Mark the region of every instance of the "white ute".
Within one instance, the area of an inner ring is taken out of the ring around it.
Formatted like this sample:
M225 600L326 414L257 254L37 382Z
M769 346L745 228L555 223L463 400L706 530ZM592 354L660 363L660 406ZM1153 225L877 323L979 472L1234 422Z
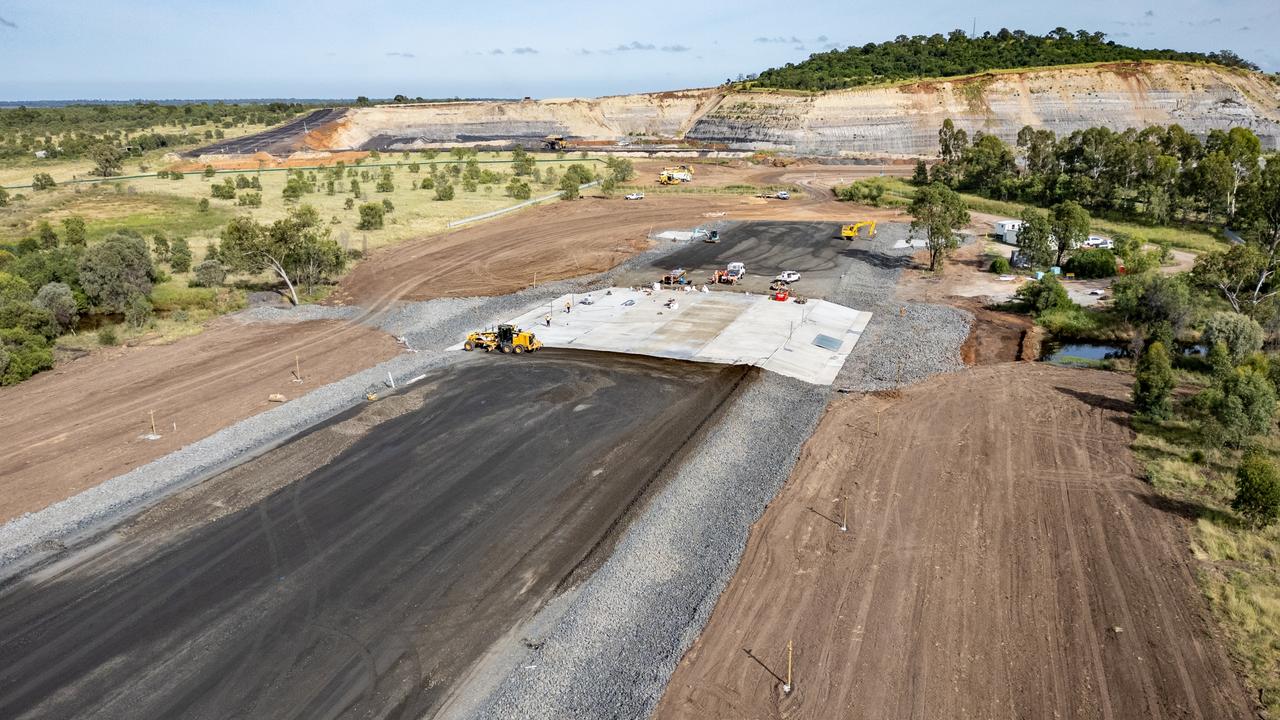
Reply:
M624 196L624 200L643 200L645 197L644 193L640 192L633 192L635 193L630 193Z

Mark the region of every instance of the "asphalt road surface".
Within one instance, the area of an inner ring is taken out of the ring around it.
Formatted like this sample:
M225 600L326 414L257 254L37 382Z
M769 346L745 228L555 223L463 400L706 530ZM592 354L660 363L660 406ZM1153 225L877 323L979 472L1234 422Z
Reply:
M817 222L749 222L735 225L720 232L720 243L692 242L652 263L648 269L629 273L617 282L624 285L650 284L671 268L683 267L693 283L704 284L715 269L724 269L729 262L743 262L747 270L747 279L737 285L738 289L760 293L767 292L770 283L781 271L790 270L801 273L801 279L793 286L799 294L818 297L828 294L835 288L854 256L850 240L840 238L840 224Z
M222 141L191 151L188 155L195 156L210 154L250 154L261 151L276 154L286 154L297 149L296 143L307 131L312 130L323 124L340 118L345 112L344 108L317 110L303 117L279 126L254 134Z
M522 357L479 354L414 386L408 394L367 405L165 503L124 527L98 547L0 592L0 718L419 718L432 713L454 681L497 639L551 598L565 579L601 560L627 515L685 444L749 375L746 368L687 364L647 358L552 350ZM407 409L378 423L374 416L399 402Z

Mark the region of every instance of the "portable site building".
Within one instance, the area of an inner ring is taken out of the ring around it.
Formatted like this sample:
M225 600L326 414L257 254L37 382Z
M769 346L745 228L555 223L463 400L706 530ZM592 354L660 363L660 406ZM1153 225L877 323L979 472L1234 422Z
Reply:
M1019 220L1002 220L994 223L995 234L1002 242L1012 245L1017 245L1017 234L1023 223Z

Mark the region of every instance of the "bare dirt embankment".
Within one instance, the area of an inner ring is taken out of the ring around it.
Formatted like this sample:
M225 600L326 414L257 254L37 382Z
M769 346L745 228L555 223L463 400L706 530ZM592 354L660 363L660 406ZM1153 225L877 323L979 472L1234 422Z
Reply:
M1161 62L1119 63L986 73L975 76L814 94L728 91L719 88L596 98L511 102L467 102L352 109L339 118L296 138L297 144L315 150L403 149L490 142L535 144L547 135L561 135L586 144L612 143L641 136L666 142L682 138L702 147L735 150L774 149L808 155L936 155L938 127L946 117L972 132L979 130L1011 140L1024 125L1048 128L1061 135L1100 124L1116 129L1178 123L1195 134L1242 125L1256 132L1271 149L1280 144L1280 87L1259 74L1206 65ZM616 151L634 151L644 146L614 147Z
M1253 705L1218 640L1192 576L1182 521L1137 477L1127 420L1127 376L1020 362L937 377L892 397L867 395L838 400L828 411L783 490L753 529L744 559L703 634L679 664L655 718L906 718L910 717L1253 718ZM794 641L794 692L780 692L788 641ZM842 497L848 497L848 533L841 533Z

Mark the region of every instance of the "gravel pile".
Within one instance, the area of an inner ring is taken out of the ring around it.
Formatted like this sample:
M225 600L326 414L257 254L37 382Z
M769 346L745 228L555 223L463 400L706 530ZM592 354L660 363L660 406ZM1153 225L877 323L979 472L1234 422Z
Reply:
M717 423L629 529L609 559L585 583L548 635L531 639L513 671L492 694L478 716L488 718L629 718L646 716L657 703L680 657L700 632L738 564L750 528L793 469L803 442L810 436L828 401L829 389L758 370Z
M316 305L302 305L296 307L257 306L232 314L229 318L246 323L294 323L315 320L349 320L361 316L362 310L357 307L336 307Z

